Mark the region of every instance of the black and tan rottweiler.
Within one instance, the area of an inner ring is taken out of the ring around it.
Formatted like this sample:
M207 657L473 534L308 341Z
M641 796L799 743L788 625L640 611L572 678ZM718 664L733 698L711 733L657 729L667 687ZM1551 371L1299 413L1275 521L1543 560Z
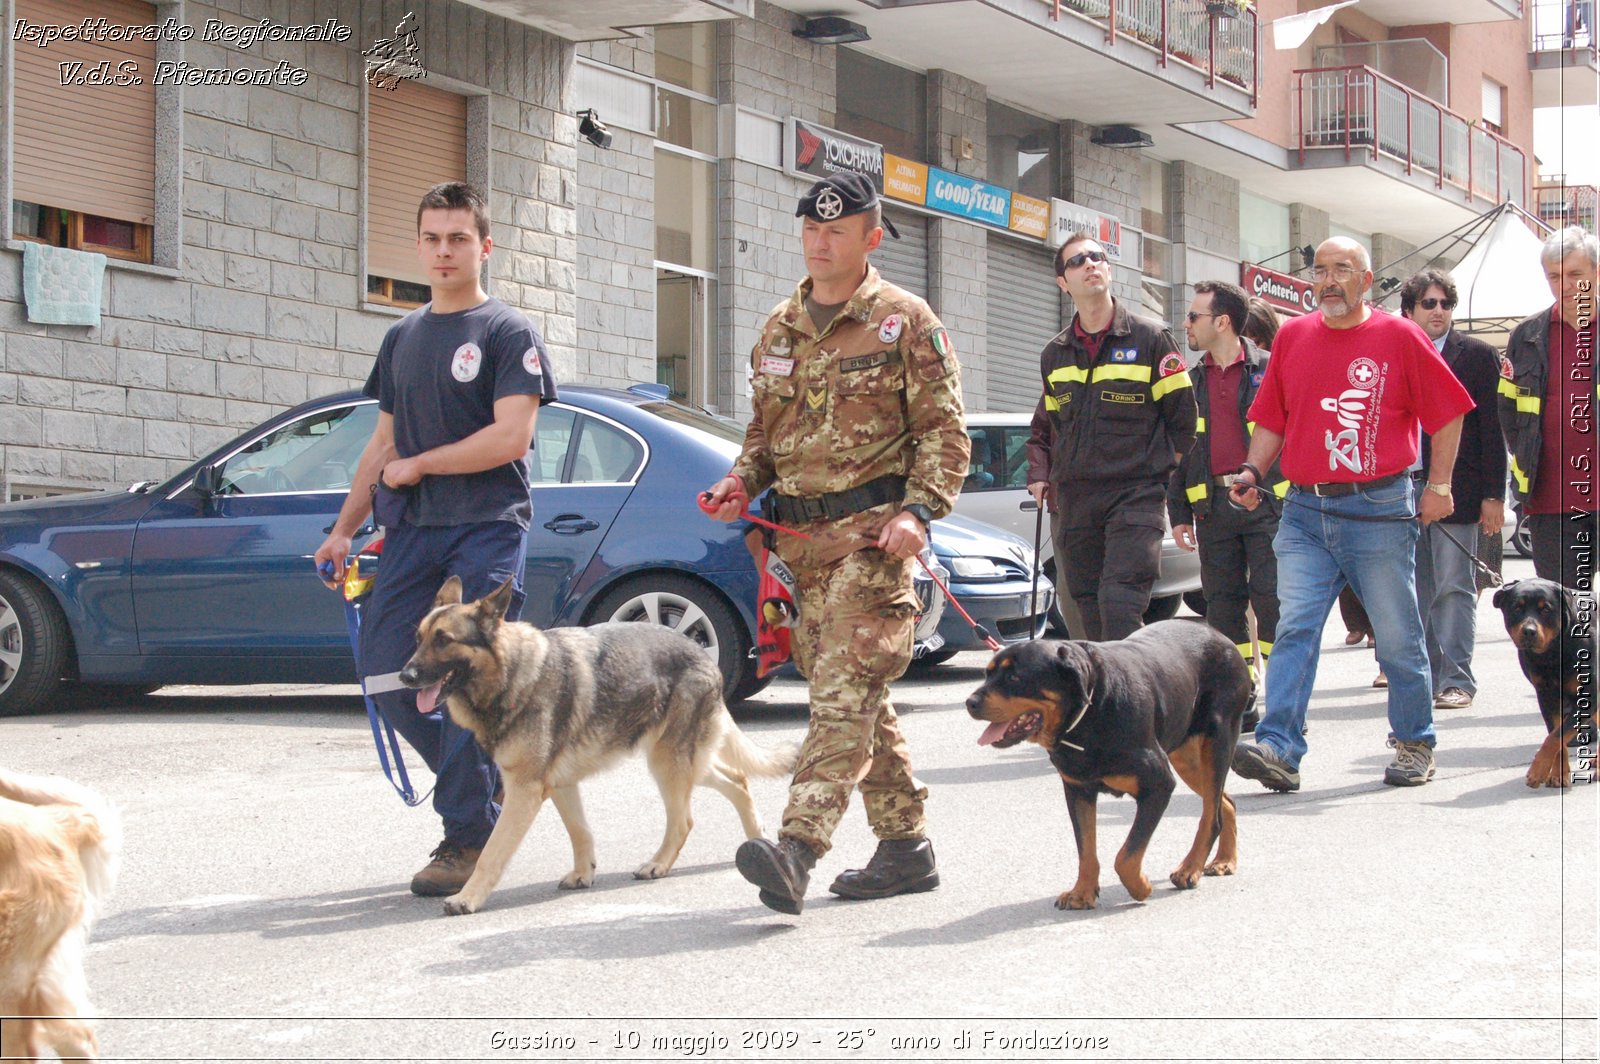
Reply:
M1521 669L1534 688L1547 733L1527 772L1526 783L1530 787L1570 787L1571 771L1567 748L1574 740L1586 745L1592 737L1596 687L1594 672L1596 665L1595 603L1585 594L1544 579L1525 579L1506 584L1496 591L1491 603L1502 611L1507 631L1518 650Z
M1233 643L1213 629L1188 621L1167 621L1145 627L1122 641L1102 643L1039 640L1009 647L993 656L982 684L966 701L969 714L990 723L978 742L1005 748L1029 739L1044 747L1063 781L1079 857L1077 882L1055 900L1057 909L1094 909L1099 893L1099 864L1096 846L1096 803L1099 792L1133 796L1138 804L1131 831L1115 859L1114 868L1133 899L1143 901L1152 891L1141 865L1145 850L1175 788L1173 770L1204 800L1194 845L1169 878L1180 889L1194 888L1202 875L1231 875L1237 866L1236 811L1224 785L1251 688L1247 667ZM1216 843L1216 860L1205 863Z

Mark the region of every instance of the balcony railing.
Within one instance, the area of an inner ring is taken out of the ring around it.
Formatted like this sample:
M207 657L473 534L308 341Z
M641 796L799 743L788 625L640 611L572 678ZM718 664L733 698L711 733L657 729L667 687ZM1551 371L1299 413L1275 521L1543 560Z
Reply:
M1596 0L1535 0L1532 10L1531 31L1531 47L1533 51L1549 51L1573 49L1587 49L1593 57L1596 50Z
M1295 133L1302 163L1309 148L1343 147L1347 161L1361 151L1369 151L1374 159L1381 153L1404 164L1407 173L1420 173L1433 177L1438 187L1451 186L1498 204L1508 199L1523 206L1526 164L1523 152L1512 143L1367 66L1295 70L1297 100Z
M1155 52L1162 67L1172 60L1206 74L1208 89L1219 79L1250 92L1251 106L1256 106L1258 22L1255 7L1247 7L1231 18L1209 15L1206 0L1042 0L1052 8L1052 18L1059 19L1063 11L1092 20L1105 29L1107 45L1115 44L1119 39L1132 41Z
M1568 185L1558 177L1537 185L1535 191L1538 218L1555 229L1577 224L1591 233L1597 232L1596 224L1600 217L1600 189L1591 185Z

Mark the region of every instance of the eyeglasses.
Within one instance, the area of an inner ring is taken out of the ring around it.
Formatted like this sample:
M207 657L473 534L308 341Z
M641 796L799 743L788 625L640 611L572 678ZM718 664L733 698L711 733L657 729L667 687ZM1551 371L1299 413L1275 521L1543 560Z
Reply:
M1186 316L1187 323L1194 324L1198 319L1203 318L1215 317L1215 313L1205 312L1201 312L1187 311Z
M1084 251L1068 258L1062 263L1061 272L1083 266L1086 262L1103 263L1108 261L1108 255L1102 251Z
M1455 300L1430 297L1418 300L1418 305L1425 310L1431 311L1441 306L1448 311L1454 310L1457 304Z
M1318 281L1326 280L1330 275L1339 282L1346 282L1354 278L1360 271L1347 264L1340 263L1331 268L1321 265L1314 266L1311 271L1311 276Z

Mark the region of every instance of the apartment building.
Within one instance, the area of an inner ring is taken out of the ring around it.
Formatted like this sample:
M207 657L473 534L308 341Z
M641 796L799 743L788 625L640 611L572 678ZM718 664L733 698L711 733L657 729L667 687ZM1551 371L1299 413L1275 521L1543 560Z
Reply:
M548 339L562 380L618 384L658 379L683 398L738 417L748 409L747 356L760 321L804 272L792 204L830 166L862 171L880 184L899 232L876 256L886 276L928 298L955 337L971 409L1031 409L1037 390L1036 351L1071 315L1051 278L1051 250L1070 230L1092 227L1118 256L1118 297L1177 323L1196 279L1243 278L1289 308L1299 303L1297 249L1339 232L1360 238L1388 265L1507 199L1533 210L1545 199L1532 150L1532 108L1594 98L1591 8L1512 0L1364 0L1338 9L1289 48L1283 20L1324 5L1304 0L967 0L933 3L886 0L432 0L0 0L0 125L0 478L12 496L164 478L277 408L363 381L384 330L425 295L410 250L413 203L430 183L464 177L490 188L495 248L486 272L489 291L528 313ZM106 255L73 324L53 324L22 276L26 245L48 244Z

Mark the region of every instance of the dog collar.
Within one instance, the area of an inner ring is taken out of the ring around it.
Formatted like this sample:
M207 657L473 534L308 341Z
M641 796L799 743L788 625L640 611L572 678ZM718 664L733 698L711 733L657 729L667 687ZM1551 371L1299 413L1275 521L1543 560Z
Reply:
M1095 692L1091 689L1088 693L1084 703L1077 715L1069 725L1061 732L1056 741L1058 745L1066 746L1084 753L1084 747L1069 741L1065 738L1081 721L1086 714L1092 703Z

